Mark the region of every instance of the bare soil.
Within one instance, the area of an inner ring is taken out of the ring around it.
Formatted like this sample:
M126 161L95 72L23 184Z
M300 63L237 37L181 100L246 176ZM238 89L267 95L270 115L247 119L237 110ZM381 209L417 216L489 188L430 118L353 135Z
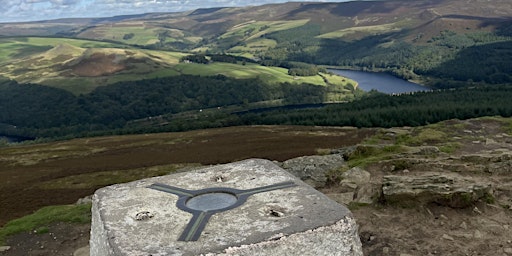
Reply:
M65 256L73 255L77 249L87 246L89 242L90 234L90 224L81 224L55 223L49 227L48 233L38 234L34 232L24 233L12 236L8 241L8 243L11 247L8 251L0 252L0 255L19 256L37 256L60 255Z
M80 76L89 77L94 77L108 75L127 69L123 63L116 62L116 55L112 54L108 55L100 53L94 53L89 57L84 59L77 64L72 67L73 73Z

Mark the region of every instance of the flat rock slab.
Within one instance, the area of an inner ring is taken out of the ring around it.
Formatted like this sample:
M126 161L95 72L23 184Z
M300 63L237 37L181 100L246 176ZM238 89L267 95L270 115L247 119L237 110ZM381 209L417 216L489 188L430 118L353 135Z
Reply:
M382 189L384 198L388 203L411 207L420 204L436 203L442 205L457 208L462 208L470 206L480 200L488 198L492 198L492 189L491 184L453 173L442 173L433 172L415 176L401 175L403 176L393 175L384 176Z
M357 232L357 226L347 208L333 201L268 160L252 159L234 163L210 167L193 171L146 179L102 188L95 193L93 200L90 251L92 256L107 255L259 255L362 255L361 245ZM219 198L207 191L232 191L228 193L222 192Z

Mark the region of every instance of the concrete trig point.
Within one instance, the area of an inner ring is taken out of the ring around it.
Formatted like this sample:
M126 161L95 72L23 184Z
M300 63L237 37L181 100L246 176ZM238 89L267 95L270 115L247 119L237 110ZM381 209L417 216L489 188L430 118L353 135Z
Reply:
M97 191L93 200L91 238L91 256L116 255L263 255L362 255L361 245L357 232L357 227L348 209L336 203L271 162L266 160L252 159L229 164L215 166L193 171L146 179L129 183L110 186Z

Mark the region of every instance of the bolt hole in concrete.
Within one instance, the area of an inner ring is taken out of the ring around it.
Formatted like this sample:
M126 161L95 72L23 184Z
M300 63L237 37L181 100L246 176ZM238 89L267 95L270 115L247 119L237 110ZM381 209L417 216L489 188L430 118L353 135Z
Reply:
M143 211L138 213L137 213L135 217L136 220L141 221L149 219L154 217L154 215L148 211Z
M217 192L213 193L207 193L198 195L189 199L185 204L189 208L194 210L205 211L217 210L229 207L237 203L238 199L234 194L223 192Z
M225 182L227 181L227 177L223 175L217 175L213 177L213 180L216 182Z
M280 217L284 217L287 210L284 208L277 205L273 205L265 207L263 211L265 215L272 217L278 218Z
M274 217L283 217L284 215L284 213L280 211L272 209L270 211L270 215Z

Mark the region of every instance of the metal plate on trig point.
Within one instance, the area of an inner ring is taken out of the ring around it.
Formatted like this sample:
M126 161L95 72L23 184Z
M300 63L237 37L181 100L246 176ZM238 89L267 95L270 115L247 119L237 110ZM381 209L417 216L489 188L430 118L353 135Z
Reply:
M187 190L159 183L152 184L148 188L157 190L177 195L179 198L175 206L182 210L192 213L193 216L178 240L181 241L195 241L199 239L201 233L211 216L216 213L230 210L245 203L249 196L259 193L296 186L295 182L284 182L276 184L244 190L223 187L200 189L202 190Z
M341 251L340 231L332 227L351 214L346 208L336 203L268 160L252 159L239 162L142 180L129 183L110 186L97 191L93 200L91 242L91 255L194 255L218 253L231 248L237 248L243 245L258 244L265 241L275 241L276 236L300 235L311 241L321 241L318 250L326 252L325 243L333 239L333 249ZM147 213L148 218L140 220L136 217L140 212ZM330 227L317 234L311 231L322 227ZM316 248L314 244L308 244L306 249L312 251ZM302 249L292 245L287 252ZM290 237L285 242L290 243L295 240ZM218 182L218 176L222 176L222 182Z

